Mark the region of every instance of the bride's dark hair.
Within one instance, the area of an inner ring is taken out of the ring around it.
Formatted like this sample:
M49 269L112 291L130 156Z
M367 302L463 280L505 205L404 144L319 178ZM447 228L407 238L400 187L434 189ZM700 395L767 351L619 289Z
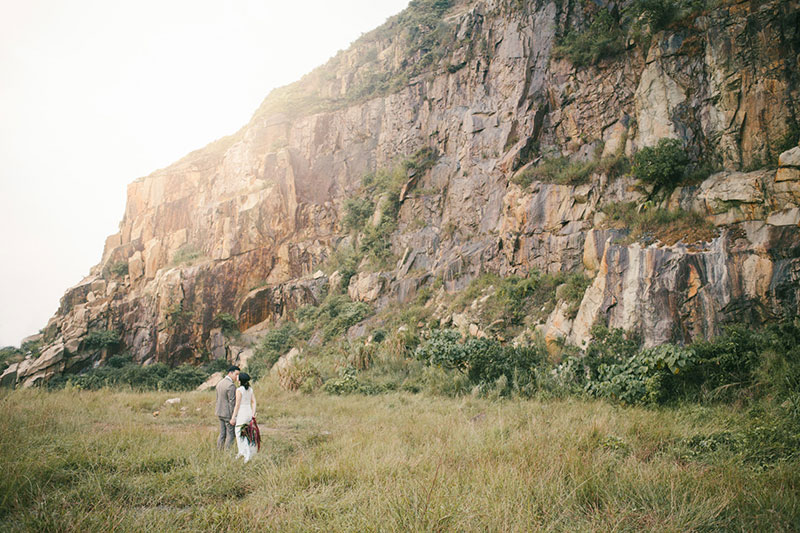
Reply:
M250 385L250 378L249 374L245 373L240 373L239 376L239 380L240 384L245 390L249 389Z

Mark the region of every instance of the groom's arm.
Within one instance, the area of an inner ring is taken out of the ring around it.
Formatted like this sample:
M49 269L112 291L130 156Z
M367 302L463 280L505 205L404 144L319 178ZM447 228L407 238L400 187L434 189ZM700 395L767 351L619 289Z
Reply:
M236 394L236 390L235 386L231 385L226 391L226 399L228 403L231 413L233 413L235 404Z

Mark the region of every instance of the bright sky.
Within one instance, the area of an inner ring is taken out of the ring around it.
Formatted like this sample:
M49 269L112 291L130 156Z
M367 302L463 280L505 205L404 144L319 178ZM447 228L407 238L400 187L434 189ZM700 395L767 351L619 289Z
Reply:
M0 0L0 346L17 345L23 337L38 332L55 312L64 290L80 281L101 258L105 237L116 232L123 214L127 184L244 125L270 90L302 76L406 6L409 0L305 0L299 3L274 0L69 0Z

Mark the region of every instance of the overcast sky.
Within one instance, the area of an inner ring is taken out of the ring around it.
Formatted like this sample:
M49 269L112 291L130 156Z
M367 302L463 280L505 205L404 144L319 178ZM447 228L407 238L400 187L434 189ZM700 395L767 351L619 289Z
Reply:
M294 81L406 6L409 0L305 0L299 3L274 0L23 0L0 0L0 269L0 346L18 345L21 338L39 331L56 310L64 290L80 281L101 258L105 237L116 232L123 214L127 184L243 126L271 89Z

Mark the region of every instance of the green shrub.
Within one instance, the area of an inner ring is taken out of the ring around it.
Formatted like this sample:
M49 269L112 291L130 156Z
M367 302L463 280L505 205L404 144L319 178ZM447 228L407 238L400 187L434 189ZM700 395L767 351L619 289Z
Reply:
M329 289L339 292L346 292L349 285L350 280L357 272L358 267L363 257L362 253L351 246L340 246L328 259L326 263L326 270L331 273L338 271L341 276L341 280L338 287ZM298 315L297 319L301 321L305 320Z
M728 326L722 335L710 341L698 341L691 346L696 360L691 371L685 373L684 379L698 390L702 389L709 392L717 398L734 396L736 391L749 387L754 381L754 372L761 361L761 353L767 346L764 335L750 327L742 325Z
M194 312L188 309L184 309L181 301L169 307L166 312L166 322L168 327L174 329L183 329L189 326L194 316Z
M239 333L238 325L238 321L232 314L228 313L219 313L214 319L214 324L222 329L223 333L230 335L235 335Z
M359 394L371 395L380 394L387 390L383 387L359 380L357 376L357 370L351 366L340 368L337 378L326 381L323 386L324 391L330 394L341 395L358 393Z
M614 57L623 51L625 47L625 36L617 19L606 9L600 9L591 19L588 28L582 31L573 29L566 33L558 42L554 50L557 57L567 57L575 67L581 67L598 63L601 59Z
M114 276L119 277L123 277L128 274L129 268L127 261L120 261L122 262L117 262L113 264L109 267L109 272Z
M485 274L473 279L469 286L451 304L451 311L460 311L470 305L480 297L482 301L478 307L481 325L493 331L511 333L526 321L543 320L551 313L557 304L556 291L560 285L565 284L560 296L569 303L568 314L575 314L585 291L590 281L580 273L570 273L544 274L532 269L526 277L513 275L502 278L494 274Z
M91 350L97 350L105 348L115 348L121 343L119 332L114 330L93 330L88 333L84 339L83 344L84 348Z
M170 370L164 378L159 382L158 387L161 390L174 390L179 391L194 390L208 378L207 372L200 368L192 365L184 364Z
M0 348L0 373L2 373L6 368L12 364L23 360L25 356L23 351L12 346Z
M589 382L587 392L596 396L611 398L627 404L658 403L674 399L677 395L683 380L679 373L689 367L694 366L697 354L691 350L669 344L665 344L654 348L642 350L621 363L601 364L598 368L596 381Z
M470 382L476 385L494 384L502 377L507 385L513 382L518 390L531 390L530 385L535 384L535 368L545 360L543 350L533 347L524 347L504 346L494 339L469 337L462 343L460 334L453 330L435 330L431 331L428 339L416 348L415 357L426 365L457 370L465 374Z
M364 198L350 198L345 201L344 208L345 213L343 220L343 227L349 231L358 231L362 230L374 212L375 206L371 200Z
M219 372L226 373L227 369L231 364L224 358L214 359L209 361L201 367L207 375L210 375Z
M699 242L708 242L718 235L718 229L700 213L679 209L670 211L665 209L651 207L647 203L639 206L632 202L606 204L601 210L607 215L606 226L626 230L628 234L627 238L623 239L623 243L627 243L639 241L650 242L656 240L668 245L672 245L681 240L688 244Z
M178 265L191 262L200 257L201 253L193 244L185 244L178 249L174 254L172 260L172 264Z
M629 9L631 14L635 17L641 17L645 23L649 26L651 32L657 32L663 30L673 22L677 17L680 11L680 3L672 0L635 0Z
M578 311L586 290L592 282L591 278L586 277L583 273L573 273L566 276L564 283L559 288L557 292L558 298L568 303L566 314L569 319L574 319L577 315Z
M61 388L68 384L78 389L95 390L106 387L129 387L136 390L173 390L178 391L193 390L208 378L209 372L205 369L189 365L182 365L172 369L162 363L157 363L145 366L134 363L129 355L113 356L108 361L106 365L91 369L84 373L76 375L65 375L52 379L48 384L48 388Z
M305 337L294 322L287 322L282 325L266 333L256 349L252 358L248 363L248 372L254 381L259 379L267 375L272 367L279 359L283 355L293 348L298 341Z
M582 385L588 393L630 404L653 403L665 403L683 400L696 401L731 401L770 395L790 409L800 405L800 395L797 391L800 382L800 321L794 319L771 325L759 330L743 325L733 325L726 328L723 334L710 341L698 341L687 347L665 344L654 348L640 349L638 337L618 329L612 330L597 325L592 331L594 338L583 357L571 357L558 368L556 373L562 381Z
M626 157L621 156L609 156L599 160L579 161L572 161L567 157L546 158L537 166L528 168L516 174L511 181L524 188L529 187L535 181L565 185L580 185L588 182L594 173L601 173L613 178L621 176L628 171L630 165Z
M363 302L353 302L345 294L329 294L319 306L306 306L297 311L297 318L304 323L304 329L307 333L309 329L322 331L325 342L345 334L348 329L368 316L372 311L371 307Z
M634 155L632 169L634 175L642 181L655 185L656 189L665 188L672 188L679 184L686 175L689 160L681 141L677 139L661 138L655 147L644 147Z
M633 357L640 350L642 343L640 336L633 332L627 332L620 328L609 329L600 323L591 328L591 343L587 346L582 363L585 368L585 376L588 381L598 380L599 366L619 364Z
M437 366L447 368L456 369L463 372L467 369L467 357L464 345L461 341L461 335L458 331L445 329L443 330L435 329L430 331L428 339L415 349L415 357L429 365Z

